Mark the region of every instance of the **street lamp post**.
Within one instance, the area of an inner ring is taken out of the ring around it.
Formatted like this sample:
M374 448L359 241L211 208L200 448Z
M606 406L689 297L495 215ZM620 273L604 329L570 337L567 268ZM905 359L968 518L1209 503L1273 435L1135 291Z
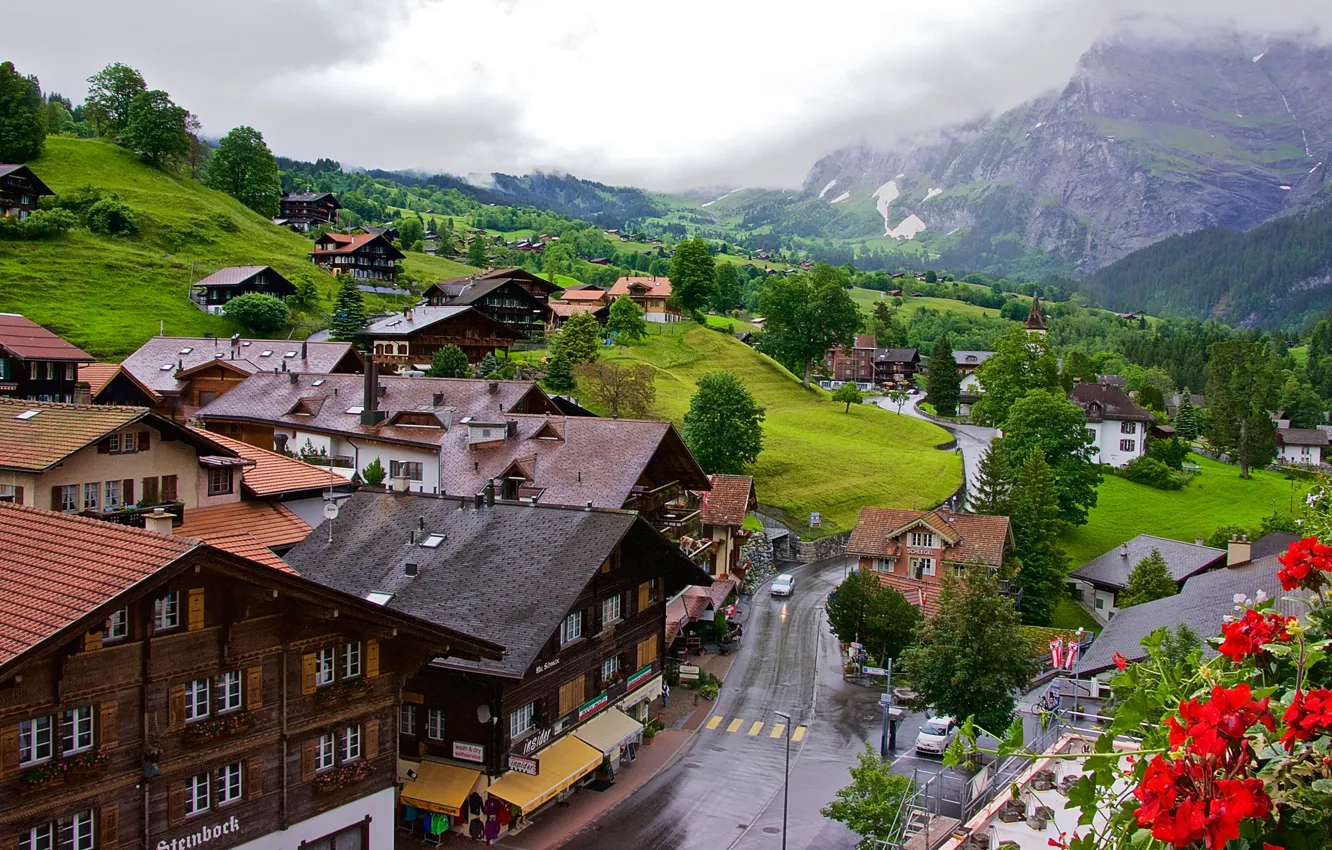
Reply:
M785 712L775 711L776 715L785 721L785 735L786 743L785 764L783 790L782 850L786 850L787 844L787 826L789 795L789 781L790 747L792 730L791 725L791 716Z

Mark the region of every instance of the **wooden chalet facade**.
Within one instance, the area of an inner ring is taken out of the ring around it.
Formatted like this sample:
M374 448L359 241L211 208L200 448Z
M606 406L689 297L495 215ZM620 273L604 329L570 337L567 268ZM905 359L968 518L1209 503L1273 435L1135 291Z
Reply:
M0 164L0 216L24 219L38 208L38 199L42 196L54 195L53 191L36 176L27 166L19 164Z
M496 320L479 309L471 306L419 306L374 322L358 333L373 352L373 360L385 372L421 367L427 369L436 351L447 345L457 345L467 356L469 362L478 363L489 353L508 350L515 341L528 338L524 331Z
M234 298L244 294L259 293L281 299L296 294L296 286L270 266L239 266L223 268L192 285L191 300L202 309L209 313L220 314L225 304Z
M435 283L424 292L425 304L432 307L457 306L469 306L530 338L548 321L550 310L545 292L535 296L517 280L491 276L478 278L457 278Z
M661 323L672 323L681 321L683 317L678 307L672 301L672 292L670 279L664 277L626 277L618 279L607 292L607 303L612 302L621 295L627 295L644 313L644 317L647 321Z
M360 279L390 281L396 280L395 262L404 258L404 254L382 234L353 234L327 233L318 239L311 254L314 263L335 275L349 275Z
M332 590L291 573L281 562L258 563L222 547L0 503L0 593L29 603L6 616L0 632L0 846L25 850L180 850L205 844L210 848L391 847L396 774L396 729L399 689L424 661L442 654L497 659L501 648ZM69 591L55 596L42 591L54 579Z
M0 396L41 401L74 402L77 391L79 365L95 362L93 357L45 328L18 314L0 313Z
M874 351L874 381L881 386L888 386L892 385L905 386L913 384L920 367L920 354L915 348L893 349L880 349Z
M399 758L449 776L455 790L451 797L411 782L402 791L403 801L455 816L472 791L500 801L513 819L529 818L608 765L627 767L631 757L628 745L639 743L649 702L661 693L666 598L688 585L710 585L707 575L639 517L623 512L494 501L493 491L476 500L360 492L345 504L332 544L317 531L286 556L301 574L358 596L378 591L388 597L384 606L459 624L505 646L505 659L495 662L435 661L407 682L398 727Z
M323 224L336 222L338 213L342 207L333 193L323 192L298 192L285 194L280 200L279 218L275 221L300 232L306 232Z

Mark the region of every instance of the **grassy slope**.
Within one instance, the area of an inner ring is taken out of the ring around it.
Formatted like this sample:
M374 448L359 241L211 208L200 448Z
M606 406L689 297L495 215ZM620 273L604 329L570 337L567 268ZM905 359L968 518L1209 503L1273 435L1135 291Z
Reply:
M1308 486L1306 482L1295 482L1294 492L1290 482L1277 472L1254 471L1250 480L1239 479L1238 468L1191 455L1190 462L1202 466L1202 472L1180 491L1163 491L1130 482L1108 474L1098 490L1098 506L1091 511L1088 524L1065 532L1062 541L1074 567L1104 553L1138 534L1149 534L1186 541L1208 535L1220 525L1255 526L1275 509L1289 512L1293 496L1297 507Z
M21 312L101 358L117 358L132 352L163 325L169 335L229 334L239 329L223 318L206 316L186 299L191 272L196 280L225 265L268 264L293 280L302 277L315 281L329 306L336 280L310 264L310 240L274 225L232 199L197 182L150 168L132 154L103 141L50 138L43 157L29 165L57 194L87 184L118 194L136 211L142 233L132 238L107 238L79 229L56 239L27 243L0 242L0 311ZM409 255L408 271L425 279L466 275L470 267L421 255Z
M851 529L862 506L929 507L949 496L960 481L961 469L957 454L933 448L949 439L947 433L934 425L867 405L852 408L849 413L827 400L830 394L818 389L806 390L788 370L729 336L688 323L669 326L653 325L651 339L631 347L616 347L608 357L645 362L657 368L657 413L680 424L699 377L716 369L735 372L766 409L765 444L754 472L760 501L791 521L793 529L805 532L810 511L822 512L822 535Z

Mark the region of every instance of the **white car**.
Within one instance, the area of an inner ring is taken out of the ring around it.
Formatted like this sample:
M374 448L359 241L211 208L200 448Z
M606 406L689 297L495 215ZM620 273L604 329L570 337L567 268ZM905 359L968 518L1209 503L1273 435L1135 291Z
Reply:
M776 577L771 584L770 591L771 595L776 596L790 596L792 592L795 580L793 576L789 574L781 574Z
M942 755L955 740L958 734L958 725L952 717L945 716L930 718L926 720L919 733L915 743L915 750L920 753L928 753Z

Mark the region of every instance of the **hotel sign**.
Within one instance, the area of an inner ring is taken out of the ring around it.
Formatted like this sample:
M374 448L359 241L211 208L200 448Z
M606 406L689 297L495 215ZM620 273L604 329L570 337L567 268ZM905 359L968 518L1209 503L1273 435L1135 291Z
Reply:
M581 721L587 717L605 707L609 704L609 696L607 690L603 692L578 708L577 713L578 721Z
M535 759L511 754L508 757L508 766L510 770L527 775L534 776L539 775L539 759Z
M159 841L156 845L156 850L192 850L217 839L238 833L241 826L240 820L234 815L221 824L206 825L186 836L168 841L164 839Z
M484 746L460 741L456 741L452 743L452 757L455 759L473 762L484 763L485 759L484 754L485 750Z
M649 664L629 676L626 682L627 690L632 690L651 676L652 672L652 664Z

